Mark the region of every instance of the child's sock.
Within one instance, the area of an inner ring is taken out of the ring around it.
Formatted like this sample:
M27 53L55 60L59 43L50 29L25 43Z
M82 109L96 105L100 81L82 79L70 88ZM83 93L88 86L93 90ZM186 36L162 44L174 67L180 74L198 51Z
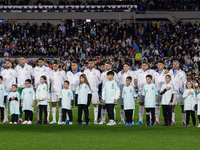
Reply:
M107 110L102 108L102 121L105 121L106 111Z
M55 123L56 119L56 107L52 107L52 114L53 120Z
M160 122L159 121L160 110L160 106L156 106L156 121Z
M39 105L37 108L37 120L39 120Z
M47 109L47 119L49 122L50 111L50 107L48 102Z
M143 121L144 108L144 105L139 105L139 121Z
M124 122L124 110L122 108L120 111L121 119L121 121Z
M186 113L184 113L186 112L182 113L182 121L185 122L186 117Z
M172 112L172 122L175 122L175 112Z
M116 109L114 107L114 120L116 120Z
M94 107L94 122L97 122L98 114L98 106L96 107Z
M63 108L59 107L59 121L61 121L62 113L62 109Z
M135 110L133 110L132 121L133 123L134 121L134 114Z

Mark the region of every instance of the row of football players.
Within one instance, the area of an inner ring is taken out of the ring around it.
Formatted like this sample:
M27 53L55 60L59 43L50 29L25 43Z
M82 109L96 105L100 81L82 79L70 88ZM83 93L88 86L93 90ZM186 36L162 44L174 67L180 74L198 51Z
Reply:
M20 94L25 86L25 79L31 79L31 75L34 79L35 88L37 89L40 83L40 77L43 75L47 77L47 83L51 90L52 113L53 119L51 123L56 123L56 105L59 100L59 96L62 89L63 81L67 80L71 81L69 86L73 93L74 94L77 87L79 83L79 77L83 73L78 71L78 67L77 62L72 62L71 65L72 70L66 73L58 68L60 67L55 61L53 65L53 71L49 68L44 66L44 60L39 58L38 62L38 66L33 69L30 65L26 64L26 60L23 56L20 60L20 64L15 69L12 69L10 61L5 62L6 69L4 69L1 73L4 79L3 82L6 87L6 91L9 92L11 91L11 86L16 83L16 77L17 79L18 90ZM142 94L143 87L146 82L146 77L148 74L152 75L153 79L158 91L162 88L161 87L165 82L165 77L167 74L171 75L172 80L171 82L174 87L174 91L176 92L174 101L172 105L172 125L175 125L175 106L177 102L178 102L182 109L183 126L185 124L185 120L184 101L182 97L182 94L185 88L186 82L187 81L185 73L179 67L179 62L174 60L173 65L173 69L169 70L165 70L163 62L158 62L158 70L153 70L148 68L148 64L145 62L142 63L141 69L135 71L131 71L128 63L124 63L123 68L124 69L117 74L114 74L114 79L118 82L121 92L126 83L126 77L131 76L133 81L132 84L135 82L138 89L139 115L139 121L137 125L143 124L144 102L144 98ZM92 93L92 101L94 108L94 123L98 124L97 120L98 118L98 107L99 99L98 88L101 83L103 87L108 79L106 75L108 71L112 70L112 66L109 61L103 65L99 66L99 70L95 69L94 61L90 60L88 63L88 68L83 72L86 76L90 85ZM161 96L158 96L156 100L156 120L155 125L159 125L159 118L160 110ZM120 102L121 108L120 112L121 120L120 124L124 124L124 114L125 116L122 94L120 94ZM100 123L105 123L105 115L106 111L105 106L101 106L103 107L101 113L102 119ZM59 117L58 121L61 122L62 110L60 106L59 111ZM5 121L7 121L7 106L5 106ZM22 112L20 108L19 122L21 122L22 116ZM50 107L47 107L48 113L48 119L49 117ZM38 120L39 122L39 108L38 110Z

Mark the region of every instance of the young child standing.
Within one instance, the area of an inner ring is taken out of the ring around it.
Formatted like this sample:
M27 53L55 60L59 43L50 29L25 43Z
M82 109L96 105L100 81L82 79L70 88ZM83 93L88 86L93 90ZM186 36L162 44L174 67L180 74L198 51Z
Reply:
M192 117L193 126L196 127L195 109L196 98L196 94L191 81L188 81L186 85L186 89L187 88L184 92L183 94L184 102L184 109L186 112L186 127L189 127L190 113Z
M114 106L116 105L117 101L118 100L120 95L120 91L119 87L117 83L113 78L114 78L114 73L113 71L109 71L107 74L108 81L105 84L102 91L102 102L106 104L106 106L108 114L109 119L109 123L106 124L109 125L116 125L115 121L114 120Z
M18 91L17 93L17 85L15 84L13 85L12 86L12 92L9 93L8 98L8 99L10 103L10 114L12 118L10 123L8 124L17 124L19 112L19 107L20 95Z
M4 117L4 113L5 105L7 97L7 93L6 88L4 84L2 84L3 80L3 78L4 77L0 76L0 105L1 119L0 123L3 123Z
M82 115L83 109L85 114L85 119L86 125L89 125L89 111L88 107L89 107L91 101L92 95L89 83L85 74L81 74L83 75L80 75L80 83L78 87L76 88L75 97L75 102L77 106L78 104L78 125L82 125Z
M21 105L22 109L25 113L25 121L21 124L32 124L33 114L33 110L35 103L35 92L31 86L31 80L29 79L28 78L25 82L25 84L26 88L24 89L23 90L21 94ZM29 122L28 120L29 118Z
M164 122L163 126L171 126L172 118L172 104L174 97L174 88L172 84L170 83L171 79L171 76L170 75L166 75L165 78L166 83L162 85L160 93L160 95L162 95L161 103L163 111Z
M73 101L74 103L73 98L73 93L71 89L69 89L69 83L70 85L69 81L64 81L64 89L62 89L60 96L60 102L62 109L62 123L60 124L65 124L66 118L66 113L68 114L69 118L69 125L72 125L73 116L72 113Z
M129 75L126 79L126 86L124 86L122 92L122 96L124 104L125 115L126 117L126 122L125 126L130 126L134 125L132 123L132 119L134 119L134 115L135 105L134 97L136 97L136 95L135 88L131 85L132 79L131 75L130 77Z
M44 124L47 124L47 113L48 97L48 86L46 80L47 80L46 76L41 76L40 79L40 83L41 83L38 87L36 91L36 98L38 103L39 109L39 120L38 124L41 124L42 122L42 114L44 110Z
M150 115L152 119L152 124L153 127L155 120L155 102L157 94L158 94L157 91L155 84L152 83L152 75L147 75L146 78L147 83L144 85L142 94L145 98L145 102L146 116L146 126L150 126Z

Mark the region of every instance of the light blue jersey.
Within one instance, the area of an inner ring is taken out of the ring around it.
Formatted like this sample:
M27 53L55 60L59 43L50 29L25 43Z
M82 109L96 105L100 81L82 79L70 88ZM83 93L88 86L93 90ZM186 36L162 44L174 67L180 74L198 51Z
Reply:
M17 92L10 92L7 98L8 98L9 101L10 97L12 99L12 97L16 97L17 99L18 100L11 100L10 103L10 115L17 114L19 114L19 108L20 100L20 96L19 92L15 91Z
M163 84L161 88L161 91L159 92L161 92L167 88L167 87L171 87L171 89L166 91L162 96L162 99L161 104L164 105L169 105L169 104L171 100L172 96L175 92L174 93L174 88L172 84L170 83L168 84Z
M183 94L184 102L184 110L187 111L185 110L190 110L195 111L195 107L194 109L196 102L196 94L194 90L195 89L186 89ZM192 92L192 94L188 95L189 92Z
M4 96L7 96L7 93L6 88L4 84L0 84L0 107L5 108L4 101Z
M88 94L92 94L90 89L88 85L84 83L82 84L80 84L76 89L75 95L76 94L78 94L78 100L77 104L79 105L82 104L87 105L88 101Z
M21 99L23 99L23 106L22 110L24 111L25 110L33 111L33 109L32 104L35 99L35 90L34 92L33 88L27 88L23 89L23 90L21 94Z
M123 87L122 96L122 97L124 101L124 110L130 110L135 109L135 103L134 98L136 95L135 88L131 85L127 86L127 85Z
M36 92L36 99L39 99L40 101L39 100L38 105L47 105L48 103L48 87L46 83L42 84L40 84L37 89Z
M114 80L110 81L107 81L104 86L102 92L102 99L105 100L106 105L107 104L115 104L114 101L115 99L119 99L120 94L120 90L118 85L116 81Z
M145 108L155 108L155 105L156 95L158 95L156 86L154 86L156 85L152 83L150 84L146 84L144 85L142 95L145 96Z
M61 105L63 109L66 109L71 110L71 100L73 100L73 93L71 89L62 89L60 96L60 97L62 100L61 101Z

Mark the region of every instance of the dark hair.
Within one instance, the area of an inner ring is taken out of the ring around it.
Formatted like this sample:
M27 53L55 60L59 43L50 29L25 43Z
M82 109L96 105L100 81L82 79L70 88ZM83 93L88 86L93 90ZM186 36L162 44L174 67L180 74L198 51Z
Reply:
M47 84L47 77L43 75L39 78L43 78L44 79L46 84Z
M130 66L131 65L127 62L126 61L123 65L123 66L126 65Z
M69 85L71 83L67 80L63 82L66 83Z
M152 74L151 76L150 74L145 77L148 78L152 79Z
M148 65L149 64L145 61L143 61L142 64L144 64Z
M89 59L88 63L89 62L91 61L94 62L94 60L93 59Z
M11 63L11 60L7 59L6 58L5 63L7 61Z
M162 61L157 62L160 63L164 64L164 62Z
M56 59L53 63L53 64L57 64L58 66L58 63Z
M74 63L78 65L78 62L76 61L72 61L71 65L73 63Z
M88 81L87 76L85 74L81 74L79 78L81 78L81 77L85 79L85 80L84 84L85 82L88 86L90 90L91 89L90 86L89 82ZM79 84L79 85L80 86L82 83Z
M114 76L114 72L113 71L109 71L108 73L107 71L107 76L112 75Z
M18 88L17 84L13 84L12 86L16 87L17 88Z
M26 79L25 82L28 82L30 84L31 83L31 79Z
M132 77L130 76L129 76L125 79L127 79L131 81L132 81Z
M19 58L22 58L26 59L26 58L24 55Z
M3 80L3 78L4 77L0 76L0 79Z
M104 66L104 64L103 63L99 63L98 66Z
M166 75L165 78L168 77L171 79L171 75Z
M112 65L110 61L108 61L104 64L107 64Z
M38 61L40 60L43 61L45 60L42 58L39 58Z

